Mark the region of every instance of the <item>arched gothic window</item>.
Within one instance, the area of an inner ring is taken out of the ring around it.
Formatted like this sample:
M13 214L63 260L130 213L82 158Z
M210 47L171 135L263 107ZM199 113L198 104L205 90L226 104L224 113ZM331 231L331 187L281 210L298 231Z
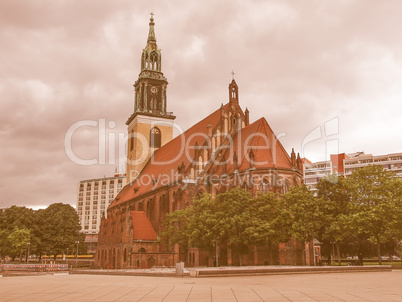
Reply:
M150 147L156 148L160 148L161 146L161 133L159 128L155 127L153 127L150 131Z

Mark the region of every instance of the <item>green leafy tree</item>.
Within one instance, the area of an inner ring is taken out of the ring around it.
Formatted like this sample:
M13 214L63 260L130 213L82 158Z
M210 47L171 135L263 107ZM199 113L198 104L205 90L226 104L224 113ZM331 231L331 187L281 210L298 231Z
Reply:
M216 207L216 200L213 199L211 195L206 193L192 200L188 209L188 218L189 216L188 230L189 246L203 248L211 250L216 246L216 242L220 240L221 232L218 225Z
M34 215L35 211L32 209L24 207L12 206L3 210L0 216L0 229L8 230L9 232L13 231L15 227L22 228L31 229L33 225L34 221Z
M75 210L71 205L60 203L55 203L46 208L37 211L37 220L39 223L35 231L35 234L38 239L35 243L37 251L41 254L48 253L52 253L56 261L57 254L61 254L67 250L65 249L74 247L76 241L82 241L82 236L80 232L81 227L80 227L78 215Z
M22 261L22 257L23 249L24 251L27 247L28 242L30 242L31 231L29 229L23 228L21 229L17 227L14 228L14 229L8 237L9 242L11 243L12 249L11 251L16 254L19 254L19 258L20 262Z
M350 230L348 227L350 203L350 197L346 189L345 179L335 174L332 174L325 178L320 180L317 186L317 197L322 199L321 210L323 214L322 223L320 234L321 240L329 246L326 246L328 253L328 259L331 259L331 243L335 244L337 256L338 265L341 265L340 246L342 241L350 234Z
M245 232L245 244L261 246L276 244L280 242L287 241L289 238L288 228L285 226L286 222L281 219L281 204L280 200L276 194L269 192L271 193L261 194L254 198L252 204L246 209L249 220Z
M248 251L248 243L252 243L246 230L249 228L250 224L254 218L253 213L250 209L254 206L254 200L251 195L247 190L236 187L229 191L217 195L215 201L215 212L214 214L216 223L214 233L218 236L218 240L222 243L228 243L228 247L238 252L239 258L239 265L242 265L241 255Z
M241 265L241 254L249 249L247 244L251 242L249 238L251 217L252 213L250 209L254 201L249 192L239 188L235 188L227 192L218 195L214 200L210 194L205 194L194 199L186 209L173 212L172 214L167 215L163 237L168 238L171 244L178 243L187 250L189 246L207 249L211 252L218 246L226 246L239 253L239 262Z
M13 259L17 256L19 256L19 252L13 247L8 237L15 229L15 228L32 230L33 224L34 210L24 207L12 206L0 211L0 256L3 257L9 255Z
M281 196L283 209L282 214L282 220L286 222L290 227L290 235L303 243L303 254L305 254L305 244L313 240L319 232L322 225L323 214L322 210L322 200L314 196L313 192L309 190L305 185L300 186L294 186L290 188L288 192Z
M165 219L163 222L163 230L161 234L161 241L166 243L170 249L176 244L179 244L183 250L186 256L188 251L189 245L189 230L188 226L190 217L190 213L189 208L179 210L175 210L174 212L167 214Z
M244 231L244 235L245 244L251 246L268 246L269 250L269 262L274 264L273 247L282 242L287 242L290 238L290 219L284 215L282 215L282 204L277 194L270 192L265 194L260 194L254 198L252 203L246 210L248 213L249 220Z
M381 254L381 245L394 240L402 240L402 181L396 177L394 173L384 170L382 166L378 165L371 165L362 168L356 169L346 180L348 190L353 204L350 219L350 225L354 232L367 237L370 242L376 244L377 248L377 255L379 263L382 264Z
M2 229L0 229L0 260L2 260L5 256L10 254L11 250L11 244L8 238L9 234L10 234L9 231Z

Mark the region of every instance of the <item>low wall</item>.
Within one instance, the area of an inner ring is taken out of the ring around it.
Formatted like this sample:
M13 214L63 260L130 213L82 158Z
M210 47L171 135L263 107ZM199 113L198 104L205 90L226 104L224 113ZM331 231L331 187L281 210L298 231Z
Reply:
M3 264L1 265L0 266L0 270L9 271L34 271L38 272L57 271L67 271L68 269L68 265L66 264Z
M383 265L381 266L351 266L337 267L331 266L309 267L244 267L242 268L238 267L218 268L214 269L210 268L198 269L189 269L191 277L195 277L228 276L251 275L274 274L286 274L309 273L326 273L349 272L363 272L386 271L391 271L392 267L389 265Z

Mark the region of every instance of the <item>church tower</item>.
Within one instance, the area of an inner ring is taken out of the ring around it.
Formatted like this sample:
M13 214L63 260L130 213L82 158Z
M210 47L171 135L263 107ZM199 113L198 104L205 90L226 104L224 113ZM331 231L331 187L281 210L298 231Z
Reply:
M172 112L167 112L167 96L166 91L168 83L162 71L161 64L162 60L161 55L161 51L157 46L154 28L154 21L153 14L151 14L147 44L143 50L141 58L141 71L137 80L134 84L135 95L134 100L134 112L129 118L126 123L128 127L127 177L127 182L133 181L151 157L153 152L168 142L173 138L173 121L175 117Z

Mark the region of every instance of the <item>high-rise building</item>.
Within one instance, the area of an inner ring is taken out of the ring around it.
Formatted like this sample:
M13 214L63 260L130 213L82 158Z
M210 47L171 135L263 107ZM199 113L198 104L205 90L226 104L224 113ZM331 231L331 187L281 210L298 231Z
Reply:
M110 204L125 185L126 183L126 177L125 173L123 174L116 173L113 177L107 177L95 179L83 180L79 182L78 186L77 207L77 212L78 214L82 232L86 234L86 241L88 248L88 252L95 252L98 234L102 215L107 215L107 209Z

